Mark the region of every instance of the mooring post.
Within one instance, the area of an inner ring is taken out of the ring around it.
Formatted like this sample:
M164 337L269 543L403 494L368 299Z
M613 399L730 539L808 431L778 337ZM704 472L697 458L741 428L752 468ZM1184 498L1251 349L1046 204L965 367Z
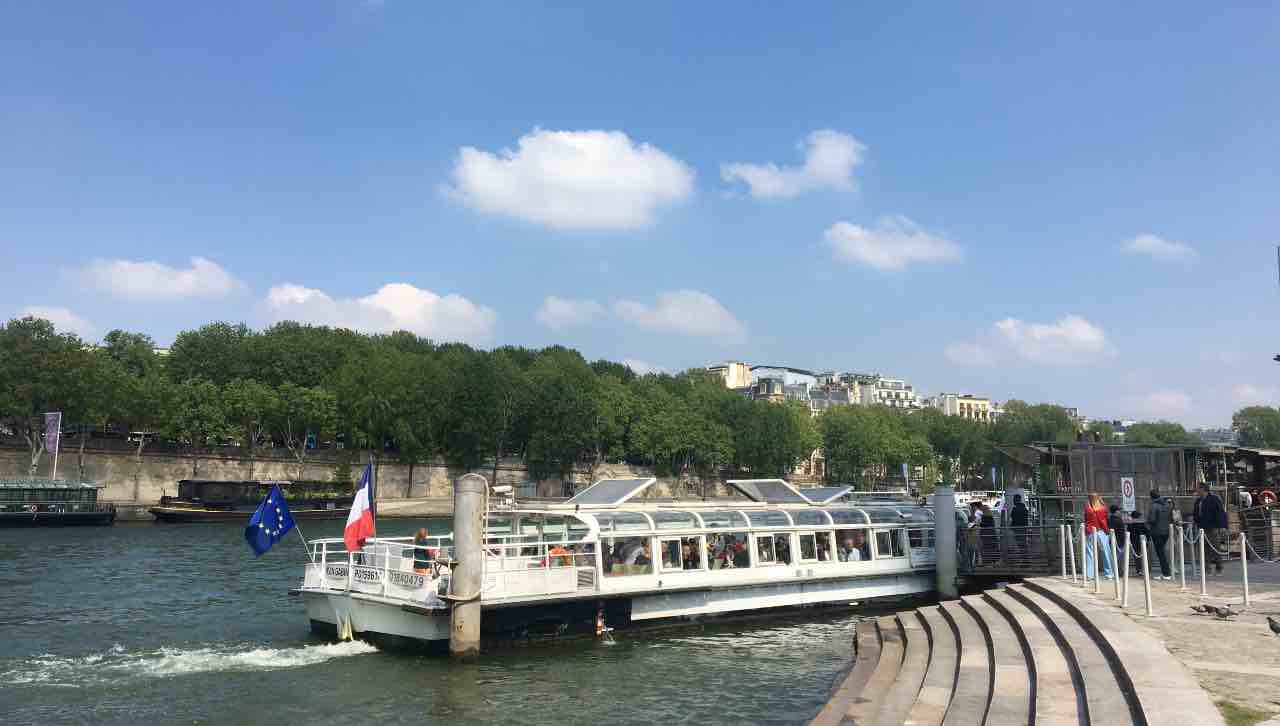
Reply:
M1203 597L1208 595L1207 591L1206 572L1205 541L1204 529L1197 529L1198 534L1200 574L1201 590L1200 595Z
M1075 555L1075 548L1072 534L1073 528L1069 523L1063 527L1066 535L1066 547L1070 565L1071 577L1073 584L1078 583L1078 578L1077 565Z
M1129 579L1131 544L1131 538L1130 533L1126 528L1123 552L1124 562L1122 596L1122 608L1127 608L1129 599ZM1118 571L1116 576L1120 577Z
M1117 544L1116 539L1119 533L1115 533L1115 536L1109 537L1109 542L1110 558L1113 565L1113 570L1114 594L1117 601L1121 600L1121 580L1118 569L1117 550Z
M954 493L952 487L943 485L936 488L933 496L934 508L936 567L936 588L940 599L954 600L959 597L957 578L957 530L955 512Z
M476 656L480 649L481 610L480 592L482 587L483 553L482 549L483 521L488 483L482 475L472 473L462 476L454 483L453 543L457 565L452 574L450 585L452 605L449 649L452 656Z
M1244 607L1249 607L1250 603L1250 597L1248 575L1248 550L1247 533L1241 532L1240 537L1241 557L1241 561L1243 584L1243 603Z
M1085 524L1081 522L1080 529L1080 562L1083 569L1081 586L1087 588L1089 575L1087 569L1088 561L1087 557ZM1097 564L1095 560L1095 572Z
M1141 537L1142 566L1146 611L1146 616L1151 617L1153 613L1148 553L1147 540L1146 536Z

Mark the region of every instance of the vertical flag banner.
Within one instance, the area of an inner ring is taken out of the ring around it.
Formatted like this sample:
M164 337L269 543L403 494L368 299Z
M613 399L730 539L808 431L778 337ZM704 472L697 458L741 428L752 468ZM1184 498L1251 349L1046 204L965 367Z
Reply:
M44 414L44 448L56 457L57 456L60 439L61 412L49 412Z
M271 489L259 505L245 529L244 535L247 542L254 552L256 556L260 556L286 535L295 525L286 501L277 483Z
M356 492L344 531L344 543L347 551L351 552L361 548L369 537L374 536L376 532L373 505L373 495L372 462L364 470L357 485Z

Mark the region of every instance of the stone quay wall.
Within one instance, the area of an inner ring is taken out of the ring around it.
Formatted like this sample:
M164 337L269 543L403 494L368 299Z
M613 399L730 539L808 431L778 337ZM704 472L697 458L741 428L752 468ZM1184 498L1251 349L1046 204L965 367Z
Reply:
M143 451L140 457L124 442L106 442L117 446L101 446L90 440L81 458L76 438L65 438L58 460L58 479L87 481L101 486L100 501L143 507L157 503L163 495L176 496L178 480L195 478L216 480L291 479L330 480L343 454L332 450L311 451L301 467L287 450L259 449L251 459L246 450L232 447L218 447L194 457L188 452L168 450ZM438 458L430 463L404 464L383 456L378 463L379 498L386 499L452 499L454 479L467 472ZM651 469L624 464L607 463L593 469L585 468L573 471L569 479L578 489L600 478L652 477ZM29 453L25 446L0 442L0 478L24 478L29 476ZM702 482L695 478L663 478L648 491L648 496L668 496L682 492L688 495L701 492ZM532 481L522 459L514 458L499 461L495 483L517 485ZM565 490L563 478L555 476L535 482L537 497L562 497ZM368 452L349 452L353 480L368 461ZM47 453L41 456L36 476L43 479L52 473L53 457ZM721 495L728 493L723 481L707 482L709 494ZM476 470L487 478L494 478L491 463Z

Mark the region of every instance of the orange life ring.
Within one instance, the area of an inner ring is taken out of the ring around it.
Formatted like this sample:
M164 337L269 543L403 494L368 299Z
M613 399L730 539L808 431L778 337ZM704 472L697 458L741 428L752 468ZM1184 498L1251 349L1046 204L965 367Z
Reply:
M1260 492L1258 497L1261 504L1268 505L1272 505L1276 503L1278 498L1274 491L1270 490L1264 490Z

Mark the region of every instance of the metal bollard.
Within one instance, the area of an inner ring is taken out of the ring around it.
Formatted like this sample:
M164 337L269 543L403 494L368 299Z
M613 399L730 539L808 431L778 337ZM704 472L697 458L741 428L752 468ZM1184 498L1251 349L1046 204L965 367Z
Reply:
M1180 589L1184 591L1187 589L1186 582L1186 545L1183 534L1183 528L1180 524L1177 528L1177 532L1179 539L1179 547L1178 551L1179 555Z
M1080 526L1079 538L1080 552L1080 562L1082 569L1081 587L1088 587L1088 576L1087 569L1086 548L1087 544L1086 539L1085 525L1082 523Z
M1066 525L1059 525L1059 533L1062 576L1065 581L1067 574L1067 551L1065 533L1067 529Z
M1125 541L1123 549L1124 557L1124 564L1123 577L1124 579L1122 591L1122 608L1127 608L1129 600L1129 567L1131 547L1131 541L1130 534L1126 529L1125 536Z
M1097 595L1100 591L1101 569L1101 563L1099 559L1100 553L1097 538L1097 534L1090 538L1090 545L1093 558L1093 562L1095 570L1094 577L1093 593Z
M1064 525L1064 529L1066 533L1066 547L1070 565L1071 577L1073 584L1078 583L1078 575L1075 554L1075 548L1072 534L1074 529L1069 525Z
M1116 536L1109 537L1110 556L1113 566L1113 576L1115 595L1117 601L1121 600L1121 580L1117 569L1118 565L1117 556L1117 547Z
M1208 595L1207 591L1206 572L1205 541L1204 531L1200 528L1198 535L1200 574L1201 590L1200 595L1203 597Z
M1241 562L1243 585L1243 605L1247 608L1250 604L1250 597L1248 575L1248 553L1247 549L1248 545L1246 533L1241 532L1240 536L1241 540Z
M1141 539L1142 564L1146 610L1146 615L1149 617L1153 615L1153 608L1151 592L1150 576L1148 552L1147 542L1148 538L1144 536Z

